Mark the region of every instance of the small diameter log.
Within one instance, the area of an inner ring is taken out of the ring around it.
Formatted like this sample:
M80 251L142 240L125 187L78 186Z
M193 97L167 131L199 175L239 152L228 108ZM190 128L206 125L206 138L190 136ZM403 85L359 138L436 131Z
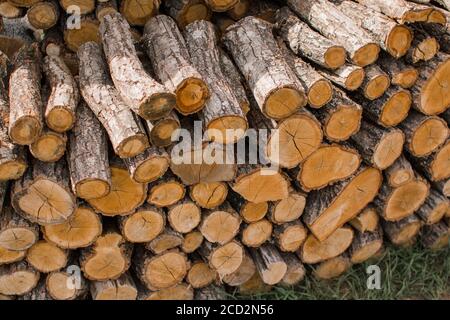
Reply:
M207 209L212 209L217 207L223 204L227 197L228 193L228 187L226 183L222 182L213 182L209 183L203 182L194 185L190 187L189 193L190 197L199 207Z
M201 256L209 261L209 265L217 272L220 278L223 278L224 276L229 275L237 271L242 264L244 259L245 254L245 250L243 246L238 242L234 240L224 245L215 245L205 240L202 244L198 251Z
M99 34L98 34L100 22L96 19L94 15L82 15L80 18L79 24L75 23L70 17L70 15L66 15L66 17L62 19L64 25L63 34L64 41L68 49L76 53L82 45L88 42L94 42L100 44L101 40Z
M186 197L186 198L174 205L169 207L167 215L168 221L172 228L176 231L182 233L187 233L191 231L199 225L201 221L201 212L200 208Z
M112 13L118 12L117 0L106 0L108 1L97 2L96 6L95 11L96 18L100 21L102 21L105 16Z
M332 184L337 181L342 180L352 175L358 168L361 162L361 158L356 150L351 148L336 144L332 144L330 145L324 145L314 152L299 166L299 170L294 169L290 172L293 174L303 190L307 191L320 189Z
M363 119L360 130L351 137L353 144L360 152L363 159L368 163L381 170L384 170L394 163L397 158L401 155L405 139L404 133L400 130L395 128L384 128Z
M176 24L170 17L163 15L159 15L150 19L145 26L143 40L147 54L150 58L154 72L157 78L167 89L176 94L176 108L181 114L186 115L200 111L204 106L209 97L209 89L199 72L194 68L190 62L190 58L185 41Z
M292 286L297 284L304 279L306 275L306 271L304 266L301 262L296 255L290 253L290 254L283 253L282 256L283 259L287 265L287 270L281 282L281 285L286 286Z
M141 183L148 183L156 180L162 176L168 170L170 162L169 156L166 151L162 148L154 147L152 146L144 151L144 152L134 157L129 158L125 158L124 161L127 167L131 177L135 181Z
M250 223L258 221L264 218L268 211L269 206L267 202L262 202L257 204L247 201L243 198L237 193L229 189L229 193L227 199L227 200L234 209L239 213L241 217L246 223Z
M120 2L120 11L129 24L135 26L144 26L149 19L151 17L157 14L161 1L162 0L153 0L147 1L143 3L137 0L124 0Z
M79 94L77 85L70 71L62 58L55 56L46 56L44 60L44 70L51 89L51 93L45 110L45 119L48 127L57 132L64 132L72 128L75 122L76 116L75 114L77 106L79 102Z
M308 234L307 230L299 220L275 226L273 233L273 236L279 249L284 252L294 252L298 250L307 238Z
M203 288L213 283L216 277L216 272L206 263L199 259L200 260L193 261L191 267L188 272L186 278L187 283L191 285L195 289Z
M382 68L384 72L388 74L391 80L391 85L397 85L405 89L407 89L413 86L417 80L419 76L418 70L414 67L406 64L403 60L399 59L395 59L387 55L382 54L376 63Z
M398 246L406 246L410 244L414 241L416 237L419 232L422 225L421 221L418 219L416 215L412 215L394 222L382 220L383 230L390 242Z
M348 98L344 92L336 88L332 99L328 104L321 108L311 110L312 112L321 123L323 127L323 134L331 141L345 141L359 130L362 116L362 106Z
M111 76L117 90L125 103L135 112L145 119L152 120L165 117L172 110L176 103L175 96L165 87L150 77L145 71L138 57L134 46L132 42L132 37L129 26L125 19L118 13L114 13L104 17L100 25L100 32L103 44L103 48L107 59Z
M148 121L144 121L144 124L147 130L151 145L158 147L166 147L171 145L175 139L174 139L178 134L177 130L180 129L180 122L176 112L172 112L163 119Z
M92 42L83 45L78 52L80 63L80 89L83 96L88 105L105 129L113 146L115 153L123 158L135 156L144 151L148 146L148 140L143 127L120 97L108 75L108 68L103 58L100 46Z
M343 254L338 256L322 262L314 267L313 275L318 279L323 280L327 280L339 277L351 268L352 264L348 256L349 255Z
M385 173L387 182L390 186L395 188L400 186L413 180L415 175L412 167L410 163L404 155L401 155L390 167L386 169Z
M384 73L382 69L376 65L372 65L365 68L365 77L363 82L359 90L363 93L364 97L370 100L375 100L382 96L389 87L390 85L390 80L388 74Z
M349 227L344 227L336 229L325 241L321 241L312 234L310 234L304 243L298 254L303 263L312 264L321 262L338 256L346 251L350 246L354 238L354 231Z
M3 1L0 1L0 15L1 17L10 19L17 18L21 16L22 16L22 10L21 8L16 6L5 0L1 0Z
M46 286L46 290L48 294L52 299L57 300L67 300L84 299L86 296L88 288L86 280L82 274L78 271L79 266L77 265L75 261L70 261L67 267L59 271L55 271L50 273L47 277L45 282ZM75 274L78 279L74 279Z
M7 249L0 245L0 265L12 264L12 263L21 261L25 258L26 254L26 250L22 251L15 251Z
M115 280L99 281L92 281L90 284L90 292L93 300L136 300L138 293L135 283L132 277L129 273L122 274L122 276Z
M332 70L328 70L324 69L320 71L322 75L331 81L336 85L342 88L350 91L354 91L358 89L362 84L364 80L365 76L364 68L357 66L349 64L345 64L338 69Z
M44 162L55 162L62 158L66 150L67 138L67 134L55 132L44 126L39 136L29 147L30 153L37 159Z
M271 222L265 219L260 220L246 225L243 225L241 233L241 240L243 244L247 247L251 248L255 248L259 247L269 240L272 234L273 226Z
M450 139L445 144L431 155L425 157L417 158L411 157L410 160L416 168L430 180L434 182L442 181L450 178L450 166L448 165L450 157Z
M380 170L362 165L353 175L345 180L336 183L321 190L310 192L307 199L303 220L308 227L319 241L324 241L336 230L352 219L369 203L374 199L381 185L382 177Z
M64 10L65 11L69 13L73 13L74 12L70 12L71 6L77 6L80 10L79 14L84 15L85 15L94 11L95 7L95 0L59 0L60 5Z
M181 283L169 288L162 289L155 291L145 290L141 290L138 297L138 300L194 300L194 291L192 287L184 283Z
M406 141L405 145L409 152L411 154L416 157L424 157L429 155L441 147L446 141L449 136L450 132L446 121L439 117L435 116L426 116L421 113L414 110L411 110L407 118L403 122L399 124L399 128L405 133Z
M222 281L231 286L239 286L245 283L250 280L252 276L256 273L256 267L254 262L249 253L245 252L243 260L241 264L238 269L234 272L230 274L223 277Z
M181 233L174 231L170 226L166 226L163 232L151 241L146 244L145 247L148 251L149 250L155 254L160 254L167 251L178 247L182 245L183 241L183 237Z
M381 48L388 52L392 56L397 59L405 55L410 47L413 39L413 33L406 25L398 24L395 21L379 12L351 1L343 0L333 0L332 2L336 4L338 9L355 22L359 26L368 31L374 40L379 44Z
M369 231L361 233L362 232L356 232L355 236L351 245L349 248L348 252L350 259L353 264L358 264L368 260L374 255L382 248L383 242L381 228L380 228L372 232Z
M359 66L366 66L376 61L380 50L379 46L373 39L375 38L371 34L363 29L355 22L338 9L335 5L325 0L314 1L314 0L301 1L297 0L288 0L287 4L297 14L323 35L331 40L335 41L346 49L352 62Z
M40 276L39 272L34 269L30 266L24 261L14 263L0 266L0 293L8 296L17 295L23 295L29 292L35 288L38 283Z
M59 224L49 225L42 227L42 232L45 240L56 245L61 248L66 249L75 249L88 247L95 242L98 237L102 234L102 224L100 216L93 211L95 210L84 204L80 203L69 221Z
M32 45L27 45L22 47L17 53L14 58L14 69L10 75L9 84L9 102L10 106L9 125L8 133L13 142L22 145L28 145L34 142L38 137L42 129L42 103L40 89L41 74L40 63L41 58L37 42Z
M237 21L238 20L244 18L247 14L251 5L251 0L238 0L238 2L231 8L226 12L231 18Z
M32 165L20 180L16 180L11 191L11 202L16 212L31 221L43 225L62 223L68 220L74 213L76 206L75 196L71 193L69 183L69 174L67 168L67 164L63 158L55 163L46 163L35 160Z
M175 204L181 200L185 197L185 187L169 170L164 176L156 181L149 185L149 192L147 202L158 207L168 207Z
M36 3L27 10L26 16L31 26L36 29L41 30L46 30L56 25L59 20L59 5L56 1L41 1Z
M346 57L346 53L345 49L334 41L328 39L312 29L305 23L300 20L288 7L284 7L276 12L276 29L291 50L296 54L304 57L325 68L332 69L336 69L344 65Z
M0 245L4 250L21 251L28 249L39 239L39 228L13 211L14 210L8 206L3 208L0 217Z
M287 265L284 261L278 250L274 246L269 244L266 244L256 249L251 249L250 252L256 266L256 268L263 282L269 285L274 285L278 283L282 280L285 275L287 271Z
M450 204L449 199L434 189L430 189L430 193L423 204L415 213L424 223L428 225L438 223L446 214L448 210L449 212Z
M202 21L196 21L187 26L185 32L186 41L191 57L193 65L195 66L209 88L209 92L210 96L205 105L200 116L205 128L206 134L209 140L224 144L227 143L234 143L244 136L248 125L243 111L238 101L222 71L220 65L220 55L218 47L218 41L214 27L210 22Z
M115 216L119 215L124 216L133 213L145 200L147 192L147 185L145 184L134 181L129 175L128 171L123 164L117 158L110 162L111 178L111 191L105 196L94 199L87 199L90 205L98 212L106 216Z
M184 235L184 237L183 242L181 246L181 250L186 253L191 253L197 250L201 245L204 239L203 235L200 231L194 230Z
M412 214L423 204L429 193L429 186L427 182L419 178L395 188L390 187L385 181L382 186L379 193L373 202L379 213L385 220L392 221L398 221Z
M174 19L178 23L179 28L183 29L192 22L199 20L210 20L212 13L209 7L205 4L203 0L167 0L162 2L166 13Z
M439 51L440 47L438 40L427 33L423 30L416 28L414 31L414 39L412 43L411 47L408 51L405 57L405 62L412 64L416 64L422 61L426 62L434 58Z
M102 197L108 194L111 188L111 174L109 169L108 152L107 148L108 144L106 135L100 123L92 112L83 101L78 107L76 113L77 122L69 134L69 144L67 160L68 162L72 188L73 192L79 197L85 199L92 199Z
M46 273L59 270L63 268L67 265L68 259L68 251L62 249L51 243L44 240L40 240L27 250L26 260L32 267L41 272Z
M210 7L212 11L218 12L222 12L227 11L233 8L239 1L240 0L205 0L205 3Z
M133 265L136 274L147 288L153 291L172 287L182 282L188 271L188 262L185 255L175 250L165 252L159 255L155 255L148 251L147 251L139 247L134 256Z
M363 115L372 121L382 126L386 127L397 126L408 116L412 102L412 97L409 91L395 87L390 87L380 98L368 103L363 103Z
M135 243L143 243L148 242L154 239L163 232L165 225L165 216L162 210L150 205L145 205L135 211L136 212L128 216L123 217L119 217L119 226L122 234L127 241Z
M231 27L227 29L224 39L224 44L232 55L234 60L246 79L258 105L263 113L268 117L277 120L282 119L294 113L306 104L307 100L303 91L301 84L285 60L281 58L281 53L277 43L273 36L270 25L266 22L251 16L240 20Z
M119 232L112 226L107 226L102 235L89 247L82 249L80 255L80 265L85 277L90 280L104 281L117 279L129 269L131 257L133 247L131 243L127 242Z
M306 203L306 199L307 197L305 193L295 191L290 188L289 195L285 198L281 200L269 203L268 214L268 219L275 224L282 224L293 221L297 219L303 214Z
M421 231L421 241L424 247L433 250L439 250L448 247L449 243L449 237L450 233L446 224L442 221L432 225L425 225Z
M371 204L364 209L362 211L358 216L349 221L349 224L358 231L362 233L367 232L372 232L376 231L376 230L379 225L379 217L378 213L375 208Z

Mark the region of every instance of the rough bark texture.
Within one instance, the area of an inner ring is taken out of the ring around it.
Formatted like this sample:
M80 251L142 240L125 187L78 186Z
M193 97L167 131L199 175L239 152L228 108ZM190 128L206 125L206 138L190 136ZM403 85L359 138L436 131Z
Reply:
M422 220L425 224L434 224L440 221L444 217L446 213L449 209L449 199L445 197L439 192L433 189L430 189L430 193L423 204L416 212L416 213Z
M392 57L385 54L382 54L376 63L390 76L392 86L393 85L397 85L403 88L407 89L413 86L417 80L419 75L418 70L414 67L407 64L401 59L395 59Z
M257 249L251 249L251 255L254 261L257 270L263 282L270 285L274 285L278 283L282 280L285 275L287 271L287 266L282 257L276 248L272 245L266 244Z
M344 64L343 66L337 69L333 70L321 70L322 75L331 81L338 86L342 88L350 91L354 91L358 89L362 84L365 77L365 73L363 68L350 64Z
M445 223L442 221L432 225L425 225L421 231L421 242L425 247L433 250L437 250L442 249L448 246L449 236L449 232L448 228Z
M172 17L177 23L180 28L183 29L192 22L199 20L210 20L212 13L209 7L205 4L203 0L167 0L162 3L168 15Z
M166 151L162 148L150 147L140 154L134 157L124 159L131 177L137 182L142 183L148 183L156 180L162 176L168 170L170 161L169 156Z
M413 169L410 163L404 155L401 155L390 167L386 169L385 173L388 184L392 187L398 187L413 180L415 176Z

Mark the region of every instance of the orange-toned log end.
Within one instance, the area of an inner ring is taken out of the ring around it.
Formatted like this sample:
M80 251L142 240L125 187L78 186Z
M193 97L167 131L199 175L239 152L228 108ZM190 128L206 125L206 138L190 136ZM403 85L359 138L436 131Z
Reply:
M250 202L246 202L241 209L240 214L244 221L248 223L255 222L260 220L264 218L268 211L268 203L266 202L262 202L257 204Z
M97 179L85 179L76 184L75 188L76 190L76 195L81 198L86 200L100 198L106 196L110 191L110 186L108 182L103 180Z
M346 89L347 89L351 91L357 90L362 84L364 80L365 76L365 74L364 69L360 68L358 68L349 73L344 84Z
M191 199L195 201L196 204L203 208L210 209L217 207L223 203L227 197L228 191L227 185L223 182L202 182L195 185L191 186L190 191L190 195Z
M200 111L204 106L209 96L209 91L207 86L202 79L189 78L182 82L178 87L176 91L176 108L180 113L184 115L188 115Z
M419 73L417 69L413 68L407 68L407 69L399 71L399 72L394 75L393 75L391 80L392 84L401 86L401 87L406 89L412 87L416 82L419 76Z
M399 130L392 130L382 137L375 150L373 154L373 162L379 169L383 170L387 168L393 164L397 158L401 155L405 138L404 134Z
M129 241L135 243L143 243L151 241L163 232L165 224L165 218L161 210L148 206L149 207L144 207L133 214L129 216L124 218L121 222L121 230L124 237Z
M386 90L387 90L390 85L390 81L389 77L385 74L381 74L369 80L365 88L364 93L365 97L369 99L370 100L374 100L382 96Z
M264 114L271 118L277 120L285 118L293 114L307 103L307 98L303 92L293 88L285 87L273 91L267 98L262 109Z
M408 115L408 113L412 104L412 97L409 91L404 90L400 90L391 96L385 104L381 113L380 117L380 121L383 125L388 126L395 126L402 122Z
M40 133L42 129L42 125L39 119L29 116L24 116L12 124L9 130L9 135L14 142L21 145L28 145L34 142L38 138Z
M156 93L158 94L153 94L150 98L140 104L139 109L139 115L143 118L147 120L157 120L163 118L169 114L175 107L177 102L176 95L171 93Z
M41 240L36 243L29 249L28 249L26 258L27 262L37 270L46 273L58 270L66 266L68 258L68 252L47 241Z
M330 116L324 128L324 132L326 136L330 139L334 141L344 141L348 139L351 135L358 131L361 122L362 112L361 108L356 107L353 105L340 105L336 111Z
M240 266L244 258L244 249L242 245L234 241L232 241L214 250L209 258L210 265L217 271L220 276L228 275L236 271Z
M307 94L308 102L310 106L315 108L319 108L323 106L329 102L332 98L333 93L333 89L331 84L328 80L322 79L313 84L309 89Z
M28 167L27 162L23 159L18 159L20 158L9 161L5 161L0 164L0 181L13 180L19 179L24 173Z
M439 64L432 75L428 77L426 82L421 89L420 98L420 110L424 113L428 115L433 115L441 113L447 109L450 105L450 59L446 59L443 63Z
M157 13L159 6L160 1L152 0L148 1L136 0L125 0L121 2L120 11L122 15L123 15L130 25L140 26L144 26L148 19Z
M391 29L386 40L386 47L388 52L395 58L399 58L405 55L410 47L413 39L413 33L409 28L404 25L395 25L395 27Z
M430 167L430 171L432 174L432 179L435 181L439 181L450 177L450 141L438 150L432 162Z
M98 33L99 29L99 22L95 20L91 19L87 19L85 20L81 20L80 28L68 29L64 30L64 40L67 46L71 51L76 52L81 45L88 42L93 41L100 44L100 37Z
M23 260L25 258L26 254L26 250L22 251L15 251L7 249L2 246L0 246L0 265L9 264L19 261Z
M185 284L179 284L172 287L159 290L151 293L146 297L142 300L193 300L194 293L192 287Z
M401 219L406 217L411 214L420 207L425 200L428 195L429 189L427 183L421 180L415 180L399 187L394 190L391 194L386 202L384 210L384 218L389 221L397 221Z
M46 116L46 122L49 128L57 132L61 133L69 130L73 127L75 120L75 115L71 111L64 107L54 107Z
M223 12L231 9L237 4L239 0L205 0L206 3L213 11L218 12Z
M169 166L169 159L164 156L155 156L150 158L149 158L144 161L138 165L134 173L133 178L136 182L143 183L148 183L154 181L163 175L167 170Z
M316 278L323 280L327 280L339 277L351 268L352 264L349 258L345 254L337 257L330 259L321 263L315 268L313 273Z
M357 50L351 58L353 63L359 66L363 67L371 64L375 62L378 58L380 50L380 48L377 44L373 43L370 43L366 45Z
M210 141L216 142L222 144L233 144L245 136L248 125L246 118L243 116L233 115L219 117L213 120L209 123L207 128L206 133Z
M333 46L335 47L330 47L326 52L324 56L324 60L329 69L336 69L340 67L345 64L346 56L346 52L344 48L340 46Z
M147 202L154 205L158 207L166 207L172 205L176 203L180 200L184 198L185 193L185 189L184 185L179 182L175 180L172 180L152 187L147 198Z
M66 148L67 139L66 135L50 131L46 131L41 134L29 147L31 154L36 158L44 162L56 162L64 155Z
M420 157L428 155L439 147L445 142L449 135L449 131L446 121L438 117L430 117L421 123L417 129L413 133L411 140L409 144L409 148L411 152L414 156Z
M133 157L143 152L147 149L149 144L147 136L141 133L140 133L133 136L131 136L121 142L117 148L116 153L121 158L128 158Z

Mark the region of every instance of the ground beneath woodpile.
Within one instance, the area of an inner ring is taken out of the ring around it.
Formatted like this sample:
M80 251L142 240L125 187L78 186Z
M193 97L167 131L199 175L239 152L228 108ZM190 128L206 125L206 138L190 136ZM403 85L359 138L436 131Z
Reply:
M404 300L417 299L435 299L450 300L450 248L434 252L425 249L418 244L410 248L399 248L389 247L380 259L353 266L347 273L337 279L328 281L314 279L311 275L311 269L307 269L308 275L299 285L292 287L277 287L269 292L257 295L243 297L238 294L230 294L230 299L267 299L292 300L303 299L307 300L320 299L369 299L373 300L382 299L400 299ZM370 265L377 265L381 271L381 289L367 289L367 280L370 275L365 272Z

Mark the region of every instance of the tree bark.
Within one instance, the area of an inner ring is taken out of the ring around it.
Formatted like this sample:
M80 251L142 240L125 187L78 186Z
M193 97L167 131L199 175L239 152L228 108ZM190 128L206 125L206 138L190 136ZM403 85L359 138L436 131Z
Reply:
M39 227L15 213L11 207L8 206L3 208L0 217L0 245L3 249L15 251L23 251L31 247L39 238Z
M383 53L377 61L377 64L382 68L384 72L388 74L391 80L391 85L397 85L405 89L411 88L416 82L419 76L418 70L414 67L406 64L403 60L394 58Z
M209 21L211 17L212 13L209 7L205 4L203 0L167 0L163 2L166 13L174 19L178 23L179 28L183 29L189 24L195 21L200 20L204 20Z
M144 26L148 19L153 16L157 14L159 8L162 0L153 0L142 3L136 0L124 0L120 2L120 11L129 24L135 26Z
M401 155L390 167L386 169L385 173L387 182L391 187L395 188L405 184L413 180L415 176L413 169L410 163L404 155Z
M124 159L125 164L126 164L131 177L135 181L139 183L149 183L156 180L162 176L168 170L170 162L169 156L166 151L162 148L152 146L147 149L142 153L134 157Z
M381 228L371 232L356 232L355 236L351 245L348 251L350 259L353 264L357 264L365 262L378 252L381 248L383 244L383 240L382 235Z
M125 273L119 278L115 280L101 281L92 281L90 284L90 292L93 300L136 300L138 293L135 283L133 279L129 273Z
M263 282L269 285L274 285L278 283L282 280L285 275L287 271L287 265L284 261L278 250L273 245L267 244L255 249L251 249L250 252L256 266L256 268Z
M446 225L442 220L441 222L431 225L425 225L421 231L421 241L424 246L432 250L439 250L448 247L449 235L448 227Z
M445 197L439 192L431 188L430 193L421 207L416 211L416 215L427 225L438 223L446 214L449 209L450 204L449 199Z

